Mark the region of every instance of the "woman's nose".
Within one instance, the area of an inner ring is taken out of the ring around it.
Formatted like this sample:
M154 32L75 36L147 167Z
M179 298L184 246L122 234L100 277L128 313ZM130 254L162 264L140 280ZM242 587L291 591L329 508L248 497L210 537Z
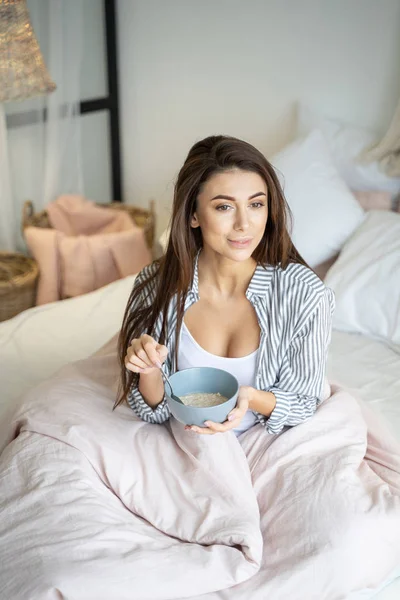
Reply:
M249 226L249 222L247 213L246 209L242 210L238 208L236 215L235 229L238 230L247 230Z

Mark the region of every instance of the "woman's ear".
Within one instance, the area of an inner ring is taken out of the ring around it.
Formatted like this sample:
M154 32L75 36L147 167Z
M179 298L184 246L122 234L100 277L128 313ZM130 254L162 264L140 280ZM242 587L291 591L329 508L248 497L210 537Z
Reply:
M196 212L195 214L194 212L191 218L191 222L190 224L192 228L196 228L199 227L199 223L198 220Z

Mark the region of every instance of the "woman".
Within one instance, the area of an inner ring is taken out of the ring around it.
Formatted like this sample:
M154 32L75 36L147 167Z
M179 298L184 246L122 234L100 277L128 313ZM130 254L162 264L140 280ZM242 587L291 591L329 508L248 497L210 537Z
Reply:
M170 416L159 366L163 363L167 375L186 368L200 366L214 366L230 372L238 379L240 387L237 405L224 424L206 422L204 427L185 427L199 434L211 434L233 430L238 436L259 421L269 433L277 434L286 426L294 426L312 416L321 399L334 303L333 294L308 267L292 243L287 228L288 207L274 169L261 153L248 143L231 137L211 136L193 145L179 174L175 189L170 236L165 255L142 270L136 279L125 314L119 341L119 351L122 374L122 393L116 405L126 400L137 415L149 423L164 423Z

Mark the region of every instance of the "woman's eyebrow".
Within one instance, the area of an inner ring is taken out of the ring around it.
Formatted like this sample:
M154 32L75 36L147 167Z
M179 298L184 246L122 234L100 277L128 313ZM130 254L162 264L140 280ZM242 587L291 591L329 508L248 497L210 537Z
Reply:
M235 201L235 198L230 196L224 195L217 195L211 199L211 201L219 199L223 199L233 201ZM249 197L249 200L253 199L259 196L265 196L267 195L263 192L258 192Z

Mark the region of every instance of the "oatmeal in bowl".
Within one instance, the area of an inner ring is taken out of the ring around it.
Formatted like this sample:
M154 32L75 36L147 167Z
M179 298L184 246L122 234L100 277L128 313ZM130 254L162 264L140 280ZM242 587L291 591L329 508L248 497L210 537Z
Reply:
M170 411L175 418L186 425L196 425L204 428L204 422L208 420L222 424L236 405L239 388L238 380L227 371L211 367L197 367L178 371L169 378L175 395L181 399L182 404L171 398L169 386L165 386L165 393Z

